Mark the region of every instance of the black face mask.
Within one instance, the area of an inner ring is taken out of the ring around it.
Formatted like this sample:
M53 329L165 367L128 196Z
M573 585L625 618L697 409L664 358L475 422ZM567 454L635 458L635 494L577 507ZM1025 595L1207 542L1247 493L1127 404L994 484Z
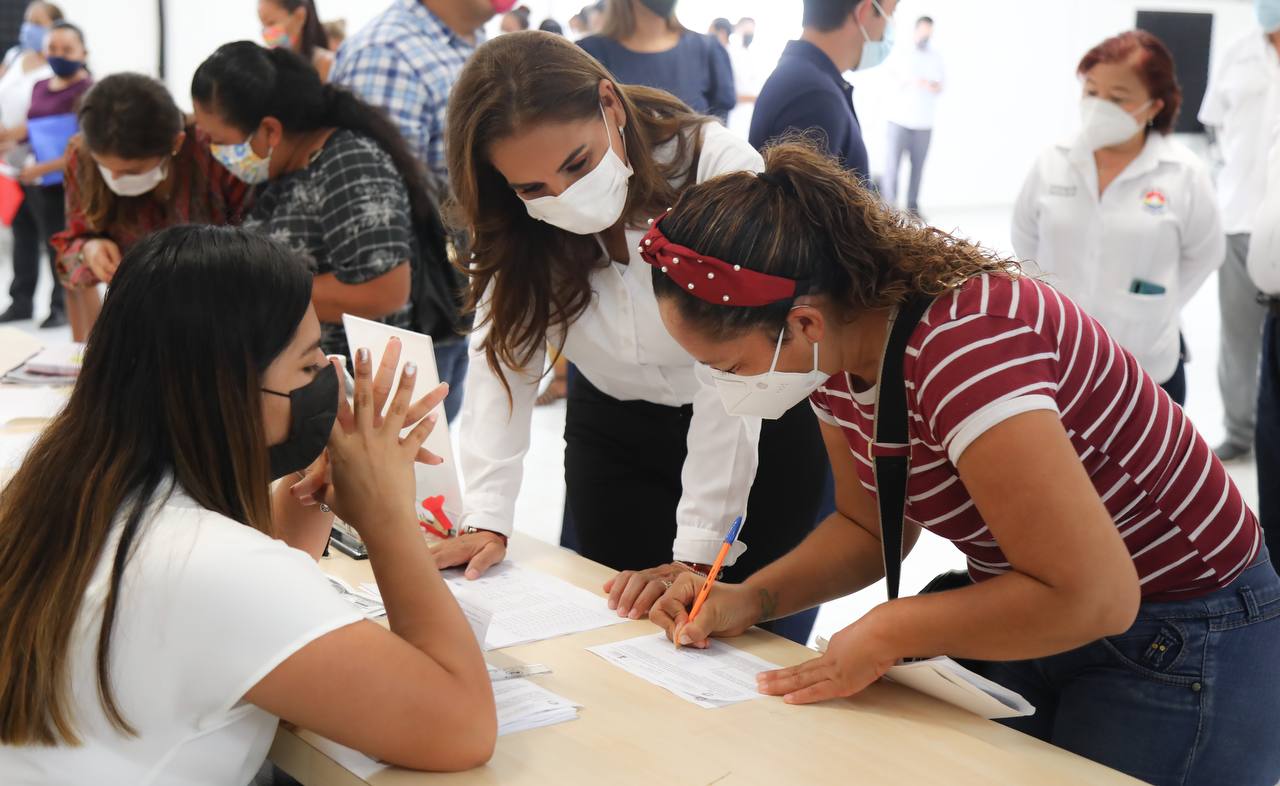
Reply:
M338 404L338 378L332 367L326 366L311 382L288 393L283 393L263 388L263 392L290 399L290 428L285 442L268 447L271 479L277 479L304 469L309 466L320 456L326 445L336 419Z
M754 33L744 33L741 37L743 48L749 48L751 45L754 37Z
M655 14L664 18L668 17L674 10L676 4L676 0L641 0L642 4Z

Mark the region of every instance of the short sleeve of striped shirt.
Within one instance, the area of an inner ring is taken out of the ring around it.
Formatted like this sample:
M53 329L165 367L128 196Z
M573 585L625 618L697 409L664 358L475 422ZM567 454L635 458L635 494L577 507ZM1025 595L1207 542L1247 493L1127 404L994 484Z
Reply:
M907 351L904 372L917 428L922 426L934 444L943 446L953 466L967 448L985 432L1016 415L1035 410L1059 411L1056 399L1058 384L1057 351L1050 338L1016 314L1013 318L980 312L953 317L946 298L929 310L929 323L916 331Z

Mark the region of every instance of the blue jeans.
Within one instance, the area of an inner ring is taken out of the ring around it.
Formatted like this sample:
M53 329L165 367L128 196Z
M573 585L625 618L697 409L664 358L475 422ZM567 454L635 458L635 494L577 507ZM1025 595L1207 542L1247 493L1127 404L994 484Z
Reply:
M1248 569L1227 588L1187 601L1142 603L1135 625L1126 632L1059 655L1026 661L970 664L980 673L1022 694L1038 708L1034 716L1003 721L1009 726L1157 786L1274 786L1280 778L1280 672L1275 665L1280 646L1280 581L1264 548Z
M437 368L441 382L447 382L450 386L450 390L444 403L447 421L452 423L459 411L462 403L468 366L468 340L464 339L435 345L434 350Z
M1258 516L1274 560L1280 560L1280 317L1273 313L1268 315L1265 322L1256 424L1255 450L1259 499Z

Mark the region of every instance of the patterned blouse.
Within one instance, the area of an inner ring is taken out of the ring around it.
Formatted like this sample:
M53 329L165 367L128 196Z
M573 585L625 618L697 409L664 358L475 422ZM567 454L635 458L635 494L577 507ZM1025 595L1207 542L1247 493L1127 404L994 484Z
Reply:
M208 137L194 126L187 126L184 144L168 163L174 172L169 182L146 194L135 197L113 197L113 206L100 227L92 225L86 217L82 182L91 177L101 178L81 136L74 137L68 147L64 173L66 212L66 228L52 237L50 242L55 251L59 276L64 285L74 289L98 285L98 280L80 255L86 241L100 238L113 240L123 253L148 234L173 225L189 223L220 225L238 223L247 204L248 187L215 161L210 154Z
M308 259L317 275L332 273L342 284L355 285L370 281L415 258L416 251L408 191L390 156L372 139L347 129L336 130L304 169L276 178L260 188L245 226L277 240ZM348 355L345 333L339 323L322 323L322 349L328 354ZM407 299L403 307L379 321L399 327L413 329L411 302Z

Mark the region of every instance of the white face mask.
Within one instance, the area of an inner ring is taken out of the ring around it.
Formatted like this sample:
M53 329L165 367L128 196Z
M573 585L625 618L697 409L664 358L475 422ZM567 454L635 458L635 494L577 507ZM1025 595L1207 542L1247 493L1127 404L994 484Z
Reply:
M1080 142L1089 151L1121 143L1141 132L1142 126L1131 113L1114 103L1094 96L1083 96L1080 106L1081 118ZM1153 103L1149 101L1134 112L1142 112Z
M628 194L628 182L634 171L614 152L610 137L609 148L596 167L560 194L525 201L526 210L531 217L577 235L586 235L601 232L616 224L622 215ZM601 105L602 116L608 134L608 120ZM619 127L619 135L623 142L625 153L625 139Z
M743 376L711 369L710 374L715 383L726 411L731 415L760 417L764 419L776 420L811 394L830 377L818 368L818 343L813 344L813 369L808 372L781 372L776 370L783 338L786 332L785 326L780 334L769 372L757 375Z
M164 161L155 167L141 174L115 176L104 166L98 164L99 171L109 189L118 196L131 197L143 195L153 190L166 179L168 172Z

